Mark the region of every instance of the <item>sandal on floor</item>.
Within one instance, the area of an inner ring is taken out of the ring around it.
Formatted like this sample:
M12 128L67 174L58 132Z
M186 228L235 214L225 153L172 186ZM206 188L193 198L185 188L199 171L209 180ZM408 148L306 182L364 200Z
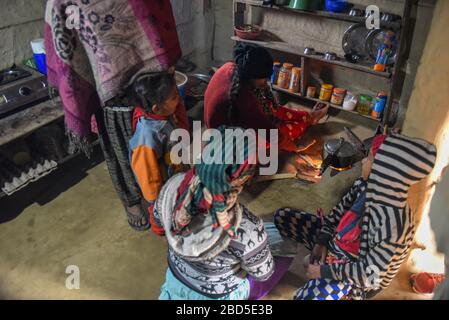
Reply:
M149 214L147 210L142 210L140 214L138 215L131 213L127 210L125 209L127 214L129 226L130 225L134 230L139 231L144 231L149 229L150 227L150 221ZM140 226L137 224L142 222L143 218L145 218L147 224L141 225Z

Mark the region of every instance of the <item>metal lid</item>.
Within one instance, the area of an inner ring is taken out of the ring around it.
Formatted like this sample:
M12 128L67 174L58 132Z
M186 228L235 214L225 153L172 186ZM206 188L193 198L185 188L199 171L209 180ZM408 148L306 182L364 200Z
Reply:
M337 94L344 94L346 93L346 89L342 88L334 88L334 92Z
M337 156L342 157L350 157L354 155L355 153L354 147L348 142L340 139L331 139L326 142L325 147L326 151L330 154L333 154L339 149ZM341 144L341 149L340 147Z

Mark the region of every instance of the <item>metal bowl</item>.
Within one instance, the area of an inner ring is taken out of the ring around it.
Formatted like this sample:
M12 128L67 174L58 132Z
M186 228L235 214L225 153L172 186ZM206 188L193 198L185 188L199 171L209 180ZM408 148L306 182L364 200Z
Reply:
M306 47L304 50L304 54L307 55L312 55L316 54L315 49L310 47Z
M337 57L336 53L332 52L326 52L324 55L324 59L327 60L337 60Z
M349 16L358 17L363 17L363 15L364 15L362 10L357 8L352 8L349 12Z
M395 15L394 15L390 13L382 13L381 16L381 21L387 22L391 22L395 20Z

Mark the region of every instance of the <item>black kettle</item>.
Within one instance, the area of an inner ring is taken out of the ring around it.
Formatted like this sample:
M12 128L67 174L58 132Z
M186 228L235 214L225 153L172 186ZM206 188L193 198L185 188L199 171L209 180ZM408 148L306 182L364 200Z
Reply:
M348 140L347 142L344 138L336 139L332 139L327 141L324 146L324 152L323 161L320 170L319 177L323 174L329 166L335 169L331 174L332 177L341 170L349 168L354 164L367 156L370 148L373 137L367 139L362 142L349 127L345 127L344 130ZM376 128L376 133L380 129Z
M346 169L351 167L355 163L356 155L356 151L353 145L347 141L343 138L338 139L331 139L326 142L324 146L324 159L321 165L320 169L319 176L322 176L329 166L336 170L341 169Z

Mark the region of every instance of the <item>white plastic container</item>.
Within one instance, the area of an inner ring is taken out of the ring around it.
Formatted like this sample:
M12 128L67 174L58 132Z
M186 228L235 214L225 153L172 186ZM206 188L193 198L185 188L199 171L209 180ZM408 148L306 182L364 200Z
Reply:
M357 96L350 92L347 92L345 97L344 99L343 106L342 106L344 110L351 111L355 110L358 101Z

